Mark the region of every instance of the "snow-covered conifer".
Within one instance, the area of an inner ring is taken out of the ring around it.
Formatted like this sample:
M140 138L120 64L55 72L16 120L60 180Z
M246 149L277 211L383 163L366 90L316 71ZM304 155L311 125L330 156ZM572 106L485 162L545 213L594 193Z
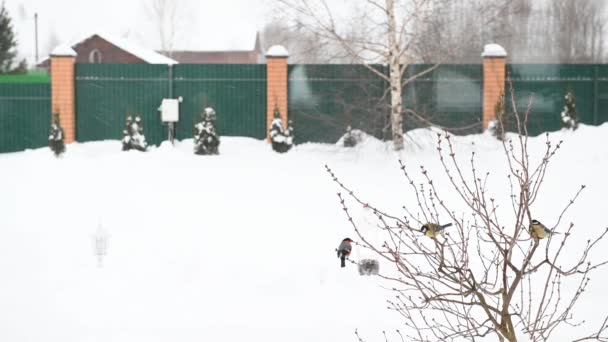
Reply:
M123 151L134 149L141 151L146 151L147 147L146 139L144 134L143 123L141 118L138 114L135 118L135 120L129 115L126 120L125 128L123 131L122 147Z
M287 128L284 128L281 117L278 107L275 107L274 113L274 117L272 121L271 126L269 133L273 150L280 153L284 153L290 150L293 145L294 134L294 130L292 120L288 121L288 124Z
M213 108L208 107L203 110L202 115L202 121L196 124L194 128L194 153L200 155L219 154L219 149L220 140L216 128L216 113Z
M365 133L360 130L356 130L358 129L353 130L350 125L346 127L346 132L339 141L339 145L341 143L345 147L353 147L355 146L363 140L364 134Z
M60 125L59 114L55 113L53 117L50 129L49 140L49 146L58 158L65 150L64 137L64 133L63 129Z
M579 117L576 108L576 102L575 104L576 99L572 91L568 91L565 96L565 104L563 112L561 113L561 117L562 127L567 129L576 130L579 124Z

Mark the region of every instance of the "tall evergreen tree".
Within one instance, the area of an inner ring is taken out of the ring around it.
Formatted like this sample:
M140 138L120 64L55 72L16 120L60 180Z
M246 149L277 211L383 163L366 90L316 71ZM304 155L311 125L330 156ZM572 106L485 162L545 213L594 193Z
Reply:
M14 59L16 56L16 48L17 42L15 36L11 17L10 17L6 8L3 0L0 9L0 74L3 74L11 72Z

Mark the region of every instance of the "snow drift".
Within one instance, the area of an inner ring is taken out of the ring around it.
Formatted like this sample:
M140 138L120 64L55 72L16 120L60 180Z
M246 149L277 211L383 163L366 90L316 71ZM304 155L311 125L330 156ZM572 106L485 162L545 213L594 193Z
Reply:
M148 153L121 152L119 140L68 145L64 157L57 160L47 148L0 155L0 305L0 340L7 341L276 341L355 341L355 329L369 341L383 340L382 330L395 340L394 329L405 330L399 316L387 310L385 301L391 294L377 277L360 276L354 264L341 269L334 250L344 237L356 238L337 201L337 189L323 168L326 163L362 197L380 207L397 212L407 199L407 186L398 167L398 157L414 168L424 164L430 172L441 173L435 151L436 131L418 130L409 133L403 153L392 152L389 145L369 137L353 148L319 144L301 144L285 154L274 153L266 142L247 138L223 137L220 156L197 156L192 153L192 139L151 149ZM549 170L543 195L534 211L548 221L561 210L581 183L588 188L564 220L589 229L589 236L606 227L604 196L608 191L608 145L600 143L608 133L608 124L598 127L581 126L576 132L563 131L551 133L551 139L565 141ZM476 150L480 169L492 170L500 180L504 158L501 144L488 134L453 138L458 152L465 156ZM603 278L596 277L575 312L587 321L581 330L563 325L557 335L567 341L599 326L603 317L597 316L598 303L608 303L603 283L608 280L607 270L602 270ZM369 232L373 232L373 222L360 207L352 213ZM545 145L543 136L530 139L530 153L539 155ZM103 267L99 267L99 244L94 243L101 223L103 230ZM355 261L366 257L365 253L355 249L350 257ZM500 193L500 181L491 189ZM608 252L593 257L607 259Z

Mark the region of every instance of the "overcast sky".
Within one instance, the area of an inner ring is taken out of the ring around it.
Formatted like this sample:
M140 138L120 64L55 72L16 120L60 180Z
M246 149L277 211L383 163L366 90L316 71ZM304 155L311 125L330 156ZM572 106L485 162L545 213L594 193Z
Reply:
M59 42L75 42L96 32L103 32L123 37L142 46L156 49L160 48L160 41L154 23L146 9L152 0L6 0L5 4L14 23L18 41L18 50L21 58L26 57L30 63L34 60L35 46L34 13L38 13L38 37L39 59L43 59L53 47L52 36ZM181 33L175 43L175 49L241 49L253 47L256 30L260 30L269 14L269 5L273 0L174 0L183 9Z

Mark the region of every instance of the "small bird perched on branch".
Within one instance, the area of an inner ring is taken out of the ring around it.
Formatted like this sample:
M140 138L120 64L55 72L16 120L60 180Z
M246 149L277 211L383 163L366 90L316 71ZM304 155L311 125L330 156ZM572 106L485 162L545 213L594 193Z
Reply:
M532 237L539 239L543 239L548 236L555 234L559 234L548 229L547 227L537 220L533 219L530 224L529 227L529 232Z
M340 244L337 250L337 255L339 256L337 257L341 259L341 268L345 267L345 260L350 254L352 250L352 245L350 244L354 241L353 240L349 238L345 238Z
M442 225L437 224L433 223L425 223L421 228L421 232L425 234L427 236L431 238L434 238L439 234L446 228L452 226L452 223L449 223Z

